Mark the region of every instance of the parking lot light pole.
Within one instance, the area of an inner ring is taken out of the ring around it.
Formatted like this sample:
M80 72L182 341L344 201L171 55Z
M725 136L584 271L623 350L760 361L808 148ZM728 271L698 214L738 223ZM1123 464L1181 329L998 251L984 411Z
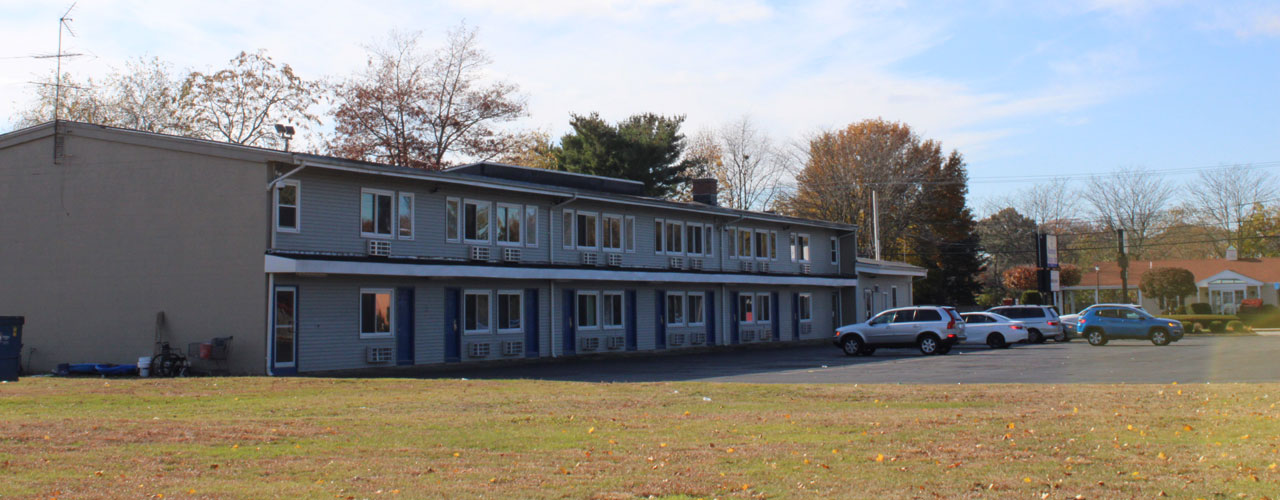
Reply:
M1099 296L1100 288L1100 266L1095 265L1095 279L1096 277L1095 286L1095 304L1100 302Z

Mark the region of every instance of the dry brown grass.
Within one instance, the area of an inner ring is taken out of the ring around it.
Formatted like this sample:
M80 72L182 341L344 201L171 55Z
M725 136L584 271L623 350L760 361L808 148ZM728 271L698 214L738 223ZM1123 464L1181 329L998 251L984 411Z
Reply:
M712 498L1125 498L1164 495L1189 498L1278 497L1280 448L1280 384L1224 385L1115 385L813 386L679 383L599 384L521 381L266 379L108 380L39 378L0 386L0 498L444 498L448 497L621 499L641 497Z

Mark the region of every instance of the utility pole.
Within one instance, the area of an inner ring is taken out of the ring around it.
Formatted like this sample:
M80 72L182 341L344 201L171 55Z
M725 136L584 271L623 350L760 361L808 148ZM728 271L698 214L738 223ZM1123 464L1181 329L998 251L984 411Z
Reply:
M877 195L876 191L873 188L872 193L873 226L873 234L875 258L877 260L881 260L881 248L879 226Z
M1122 296L1124 303L1128 303L1128 259L1126 251L1125 235L1123 229L1117 229L1118 245L1118 252L1117 263L1119 266L1122 285Z

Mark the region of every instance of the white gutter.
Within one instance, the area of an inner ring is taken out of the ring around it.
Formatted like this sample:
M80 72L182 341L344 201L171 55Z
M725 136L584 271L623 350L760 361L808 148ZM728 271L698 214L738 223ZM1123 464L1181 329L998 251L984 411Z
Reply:
M263 271L270 273L296 274L300 273L346 275L502 279L600 281L628 281L697 284L711 283L716 284L785 286L789 285L834 287L857 286L857 278L835 278L829 277L712 273L696 273L644 270L617 270L569 269L441 264L414 264L368 261L346 261L299 259L266 254Z
M280 182L291 176L308 166L309 165L305 161L292 170L274 179L266 185L266 190L270 191Z

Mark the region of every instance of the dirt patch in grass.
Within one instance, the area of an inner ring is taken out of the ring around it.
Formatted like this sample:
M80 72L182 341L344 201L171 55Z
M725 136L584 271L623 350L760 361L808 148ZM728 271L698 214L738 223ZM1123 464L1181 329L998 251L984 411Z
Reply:
M31 379L0 386L0 478L9 497L110 498L377 498L489 497L494 498L801 498L896 497L919 498L1103 498L1167 495L1175 497L1276 497L1280 457L1280 384L1090 386L1086 385L822 386L681 383L611 384L511 381L217 378L177 380Z

